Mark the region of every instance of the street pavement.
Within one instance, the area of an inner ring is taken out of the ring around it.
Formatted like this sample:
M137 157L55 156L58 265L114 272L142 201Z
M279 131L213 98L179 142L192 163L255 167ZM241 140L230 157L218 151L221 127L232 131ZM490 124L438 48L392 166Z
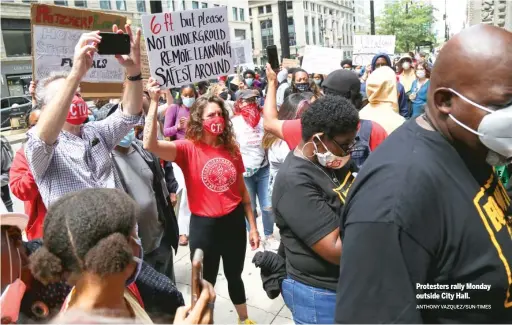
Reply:
M253 320L257 323L262 324L294 324L289 310L285 305L281 296L273 300L269 299L263 289L260 274L260 270L255 267L252 261L255 251L252 251L248 241L244 270L242 276L245 286L249 316ZM237 321L237 315L233 305L229 298L227 281L223 273L222 260L215 288L217 296L215 307L214 322L220 324L235 324ZM179 247L177 254L174 258L174 264L176 280L179 291L183 294L186 304L190 304L191 298L191 288L190 283L191 273L190 252L188 246L184 247ZM23 133L17 132L12 133L2 132L9 140L15 152L20 148L24 137ZM13 200L14 211L20 212L24 211L23 203L10 193ZM257 218L260 235L264 233L261 218ZM278 237L277 229L274 236Z

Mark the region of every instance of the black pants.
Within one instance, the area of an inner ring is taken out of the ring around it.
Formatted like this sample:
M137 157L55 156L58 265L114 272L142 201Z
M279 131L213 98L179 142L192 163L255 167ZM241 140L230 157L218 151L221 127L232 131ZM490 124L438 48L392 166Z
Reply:
M247 241L245 225L245 213L242 205L239 205L236 209L229 214L219 218L213 218L203 217L192 214L190 222L190 230L189 241L192 259L195 249L199 248L204 251L203 274L204 279L214 285L215 285L220 263L220 259L222 256L224 271L228 284L228 289L231 300L235 305L244 304L246 300L244 284L242 280L242 273L244 266L245 256Z
M175 277L173 263L174 249L170 246L166 247L162 242L158 248L147 254L144 254L144 261L154 268L158 272L165 275L175 284Z
M1 198L6 207L8 212L13 212L13 202L12 202L8 185L6 185L1 187Z

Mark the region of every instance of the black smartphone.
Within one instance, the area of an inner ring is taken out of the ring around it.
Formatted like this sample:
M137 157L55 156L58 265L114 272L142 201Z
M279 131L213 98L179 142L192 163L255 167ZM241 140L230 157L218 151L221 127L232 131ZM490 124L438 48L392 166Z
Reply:
M125 34L120 34L104 32L100 32L99 35L102 38L100 43L98 45L98 54L105 55L125 55L130 53L130 39L129 35Z
M279 60L278 55L277 49L276 45L270 45L272 46L267 46L266 50L267 52L268 60L269 64L270 62L271 68L275 70L280 68Z

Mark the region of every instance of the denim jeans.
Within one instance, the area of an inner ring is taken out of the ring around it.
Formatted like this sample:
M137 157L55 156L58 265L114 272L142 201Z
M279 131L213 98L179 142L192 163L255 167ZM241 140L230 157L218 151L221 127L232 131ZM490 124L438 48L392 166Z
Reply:
M294 322L297 324L334 324L334 320L336 300L336 292L331 290L318 288L310 286L294 280L289 277L283 280L281 292L285 303L292 313Z
M263 220L264 231L264 235L268 236L273 234L274 226L274 219L271 206L271 200L269 196L268 188L269 180L269 165L259 169L255 174L250 177L244 177L244 180L249 193L251 199L251 203L253 211L256 211L256 195L258 198L260 207ZM248 224L247 226L248 230L249 228Z

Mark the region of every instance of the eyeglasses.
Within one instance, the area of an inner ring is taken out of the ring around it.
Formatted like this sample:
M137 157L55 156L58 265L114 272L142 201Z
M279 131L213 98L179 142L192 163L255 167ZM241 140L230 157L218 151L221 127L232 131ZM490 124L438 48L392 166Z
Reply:
M359 140L359 138L360 137L356 136L353 142L347 145L348 144L342 144L344 145L339 144L332 136L331 139L344 153L344 156L349 155L353 150L355 146Z

